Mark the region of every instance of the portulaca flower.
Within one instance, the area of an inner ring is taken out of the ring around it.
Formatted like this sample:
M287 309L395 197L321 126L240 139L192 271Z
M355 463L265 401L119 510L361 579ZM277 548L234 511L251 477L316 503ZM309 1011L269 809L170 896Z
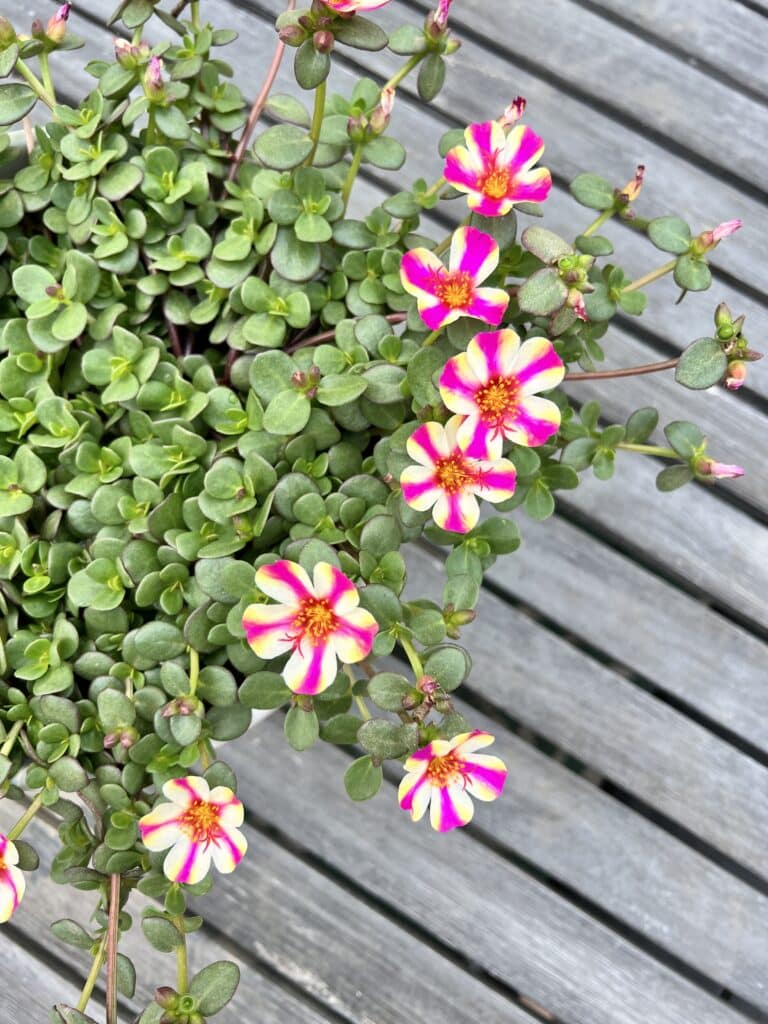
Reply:
M503 289L478 286L497 268L499 261L499 247L491 236L475 228L467 226L458 229L453 235L447 269L436 254L425 248L416 248L404 253L401 264L401 280L406 292L417 297L417 306L422 319L431 330L438 330L464 316L475 317L497 326L500 322L509 303L509 295Z
M338 671L338 663L353 664L362 661L370 652L378 626L372 615L360 607L357 587L338 569L325 561L315 564L312 581L301 566L291 561L282 560L262 567L256 572L256 584L262 592L279 603L274 605L252 604L244 613L243 624L249 644L259 657L267 660L292 652L283 672L286 685L295 693L312 695L320 693L332 684Z
M384 6L391 0L320 0L325 6L339 14L355 14L375 10Z
M25 880L23 872L17 866L19 858L15 844L0 832L0 923L4 923L9 920L18 907L25 892Z
M506 780L507 770L502 760L494 756L475 753L494 742L494 737L486 732L476 730L458 735L449 740L436 740L413 753L404 763L406 773L399 786L398 797L400 808L409 812L413 821L420 821L429 806L431 826L437 831L446 832L470 823L474 810L471 797L483 801L493 801L500 796Z
M504 439L526 446L543 445L559 428L561 416L558 406L550 400L536 395L540 391L548 391L562 382L565 372L564 364L548 339L535 337L521 344L518 334L509 328L501 331L479 333L470 341L466 351L448 360L441 374L439 388L444 403L452 411L466 417L457 432L457 438L468 456L479 458L500 458Z
M438 526L450 532L468 533L479 521L478 496L495 504L513 496L516 484L516 471L513 464L505 459L471 457L466 453L473 440L470 436L466 445L457 437L465 417L452 416L445 426L435 422L428 422L417 428L406 443L408 454L419 464L405 468L400 479L403 497L407 504L419 511L432 510L433 517Z
M523 202L541 203L548 197L552 183L550 171L543 167L533 168L545 149L542 139L527 125L515 125L507 136L498 120L469 125L465 131L466 146L456 146L447 153L444 171L445 179L456 189L467 194L469 208L485 217L502 216L510 212L516 203Z
M231 789L220 785L211 790L203 777L191 776L167 781L161 790L169 802L161 802L139 820L139 826L142 842L149 851L170 850L164 860L163 871L172 882L194 885L207 875L212 863L220 873L230 874L242 859L247 849L247 840L239 830L244 818L244 808Z

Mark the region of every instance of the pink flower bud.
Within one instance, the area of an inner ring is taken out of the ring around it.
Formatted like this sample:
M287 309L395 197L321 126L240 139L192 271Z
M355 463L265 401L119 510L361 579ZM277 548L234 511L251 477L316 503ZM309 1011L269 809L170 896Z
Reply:
M297 47L305 41L306 37L306 33L300 25L294 24L284 26L279 30L278 35L280 40L285 44L292 47Z
M518 95L507 107L504 112L499 121L503 127L511 127L523 117L527 104L526 98Z
M71 3L64 3L53 16L49 19L46 30L46 34L51 41L57 43L62 41L66 33L66 25L69 15L71 7Z
M115 38L113 43L114 47L115 59L122 67L129 68L134 68L136 59L135 48L127 40L120 38Z
M319 30L314 33L313 38L313 46L318 53L326 54L331 52L333 48L335 40L333 33L327 30Z
M434 23L436 28L443 32L446 30L448 22L448 15L452 0L439 0L437 9L434 16Z
M582 293L576 289L571 289L568 294L567 304L572 310L578 318L584 321L588 321L589 319L584 302Z
M626 184L620 191L620 196L628 203L633 202L637 197L642 189L645 172L645 165L638 165L633 179Z
M704 456L696 460L694 466L696 474L702 477L716 479L727 479L740 477L744 475L744 469L738 465L724 464L716 461L708 457Z
M712 248L725 238L730 236L742 227L742 221L739 219L734 219L722 223L713 229L702 232L699 236L698 242L707 250Z
M423 694L432 695L439 689L439 685L436 679L428 675L423 675L417 682L417 687Z
M171 1009L176 1003L178 996L177 992L169 986L162 986L157 988L154 999L157 1004L164 1009Z
M42 21L38 18L34 18L30 27L30 33L33 38L40 40L46 38L45 31Z
M104 749L110 749L117 745L120 740L120 734L114 730L110 732L106 733L103 739L103 745Z
M726 388L730 390L738 390L743 384L746 378L747 372L747 367L745 362L739 359L731 361L728 366L724 383Z
M163 69L164 65L162 59L156 56L151 56L144 78L144 87L146 95L151 99L161 99L165 93L165 84L163 76Z
M306 386L307 382L306 374L298 370L293 372L291 379L291 383L297 388L302 388Z
M370 127L376 136L383 134L389 124L394 102L395 90L392 88L386 88L382 90L379 103L370 116Z

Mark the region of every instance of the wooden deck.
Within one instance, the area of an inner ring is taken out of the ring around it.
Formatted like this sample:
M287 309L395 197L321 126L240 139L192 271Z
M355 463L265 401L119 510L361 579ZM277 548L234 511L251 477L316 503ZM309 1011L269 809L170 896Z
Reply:
M240 962L244 978L235 1002L220 1020L282 1024L407 1024L431 1020L493 1024L734 1024L768 1020L768 562L767 383L766 363L753 367L743 392L693 394L657 377L578 388L579 397L600 397L608 416L653 401L666 419L691 418L707 429L715 453L748 468L743 481L661 495L654 491L655 464L627 455L612 483L589 482L560 502L555 519L538 525L520 517L525 545L490 572L476 623L464 633L476 663L472 681L462 692L474 722L492 729L510 769L506 798L482 808L475 826L441 838L397 811L394 779L370 805L352 806L340 785L347 754L325 746L300 756L288 750L276 715L229 751L248 810L249 858L203 907L208 923L191 947L198 963L222 954ZM714 253L715 287L675 308L673 288L653 285L651 311L638 322L619 318L607 339L610 366L664 359L711 329L712 308L720 299L748 315L747 334L766 348L765 240L768 235L768 5L762 0L661 0L631 4L616 0L455 0L451 21L463 41L445 89L427 116L415 100L410 80L399 92L393 124L403 140L424 140L410 157L410 178L439 173L434 141L446 128L497 115L517 93L528 97L528 120L544 137L557 184L546 207L546 225L567 234L587 216L568 198L567 180L587 169L622 184L640 161L648 166L641 210L680 213L701 229L740 216L745 229ZM53 1000L71 998L85 964L45 934L51 917L87 917L88 897L52 885L42 872L29 887L23 909L0 937L3 1020L15 1024L43 1021ZM260 80L273 45L267 22L283 5L277 0L214 1L207 13L242 33L228 54L247 95ZM77 0L73 28L87 38L86 57L106 53L105 0ZM172 983L173 964L148 950L136 928L127 943L143 982ZM622 225L608 229L632 274L652 266L653 252ZM420 589L438 594L442 579L436 556L414 550L410 563ZM399 0L378 13L388 27L429 9L423 0ZM344 91L362 68L340 53L331 83ZM379 53L364 59L369 74L389 73L398 58ZM55 851L55 837L38 822L34 832L45 862ZM70 70L66 90L73 98L88 87L87 76ZM29 0L5 0L5 14L30 16ZM382 193L388 182L369 176L360 185L366 197ZM277 86L291 88L288 61Z

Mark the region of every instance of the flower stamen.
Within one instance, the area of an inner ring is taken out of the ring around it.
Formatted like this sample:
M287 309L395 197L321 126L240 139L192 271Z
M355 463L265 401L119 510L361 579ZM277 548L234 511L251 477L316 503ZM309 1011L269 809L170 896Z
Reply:
M190 806L179 818L179 825L183 832L195 843L209 843L219 837L221 831L220 826L220 816L218 807L212 803L201 800L195 800Z
M317 646L326 641L328 637L337 627L337 620L328 600L309 597L302 601L298 612L293 621L293 627L302 639L306 638L312 646Z
M437 461L435 465L435 477L438 484L443 490L450 494L456 494L469 484L475 482L477 475L468 462L460 453L456 452L451 455Z
M435 293L444 303L452 309L467 307L472 297L475 283L470 273L466 271L449 271L439 277L435 285Z
M508 415L514 413L517 408L520 388L519 383L515 377L510 376L504 377L498 376L493 378L476 391L475 399L482 418L485 422L500 425Z

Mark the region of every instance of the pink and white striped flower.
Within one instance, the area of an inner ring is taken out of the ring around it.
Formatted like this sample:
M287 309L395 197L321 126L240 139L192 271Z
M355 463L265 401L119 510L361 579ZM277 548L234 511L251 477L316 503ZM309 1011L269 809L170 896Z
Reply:
M452 411L466 417L458 429L457 438L468 456L475 458L500 458L504 439L526 446L543 445L559 428L561 417L559 407L550 400L539 396L537 392L550 390L560 384L565 374L564 364L548 339L536 337L521 344L519 336L511 329L479 333L470 341L466 351L448 360L441 374L439 388L444 403Z
M17 866L19 858L15 844L0 832L0 923L4 923L9 920L18 907L25 892L25 880L23 872Z
M469 125L465 131L466 146L456 146L447 153L444 174L445 178L454 188L468 194L469 208L485 217L502 216L508 213L517 202L542 203L547 197L551 188L551 174L546 168L533 166L540 158L544 150L543 140L527 125L516 124L507 136L498 120Z
M320 0L326 7L340 14L354 14L376 10L386 5L391 0Z
M403 497L407 504L419 511L432 510L433 519L442 529L457 533L467 533L477 524L479 517L478 496L492 503L502 502L514 494L516 483L516 471L514 465L506 459L470 457L467 452L473 440L462 442L458 436L464 417L457 415L450 418L445 426L435 422L428 422L417 428L408 440L406 446L408 454L419 464L407 467L400 476Z
M478 286L497 268L499 261L499 248L492 236L466 225L458 229L453 235L447 269L436 254L425 248L415 248L404 254L401 265L401 281L406 291L417 298L418 311L430 330L438 330L464 316L475 317L495 325L500 323L509 302L509 295L503 289Z
M164 860L163 871L172 882L194 885L207 875L212 863L220 873L230 874L242 859L247 849L247 840L239 830L244 818L244 808L231 789L220 785L211 789L203 777L189 776L185 778L168 780L161 790L169 802L160 803L138 821L143 844L150 851L170 850Z
M262 567L256 572L256 584L262 592L279 603L274 605L252 604L244 612L243 624L249 644L259 657L267 660L292 652L282 674L287 686L295 693L310 695L321 693L332 684L337 674L339 661L343 664L355 664L369 655L378 626L372 615L360 607L357 587L338 569L325 561L315 564L312 581L301 566L291 561L282 560Z
M404 763L406 774L399 785L398 798L401 809L408 811L413 821L420 821L429 806L431 826L437 831L446 832L470 823L474 810L471 797L488 802L499 798L506 780L507 770L500 758L475 752L494 743L494 737L487 733L476 730L458 735L449 740L436 740L412 754Z

